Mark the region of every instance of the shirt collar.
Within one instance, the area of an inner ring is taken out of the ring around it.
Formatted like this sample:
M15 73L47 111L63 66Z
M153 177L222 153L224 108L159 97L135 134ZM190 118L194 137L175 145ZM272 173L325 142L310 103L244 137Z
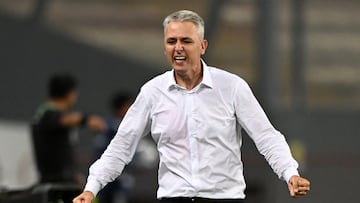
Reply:
M202 66L203 70L203 77L201 82L200 83L201 86L205 86L211 88L213 88L213 84L209 68L205 62L201 59ZM167 85L168 89L171 90L177 87L179 86L176 83L176 81L174 75L174 70L173 68L170 72Z

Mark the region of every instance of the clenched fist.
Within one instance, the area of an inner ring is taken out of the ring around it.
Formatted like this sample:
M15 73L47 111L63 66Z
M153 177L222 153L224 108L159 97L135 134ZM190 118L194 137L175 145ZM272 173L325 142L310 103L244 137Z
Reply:
M306 179L299 176L292 176L289 181L288 184L289 191L291 196L293 197L297 197L302 196L307 194L310 189L310 184L309 180Z
M92 201L94 198L94 194L92 192L88 191L84 191L84 192L80 194L80 195L73 199L73 203L92 203Z

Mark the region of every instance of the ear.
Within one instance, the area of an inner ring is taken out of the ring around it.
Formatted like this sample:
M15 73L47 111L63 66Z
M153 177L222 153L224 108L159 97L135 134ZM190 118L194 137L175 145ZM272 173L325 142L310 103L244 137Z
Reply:
M202 39L201 46L201 50L202 48L201 53L203 55L204 55L208 46L208 42L205 38L203 41Z

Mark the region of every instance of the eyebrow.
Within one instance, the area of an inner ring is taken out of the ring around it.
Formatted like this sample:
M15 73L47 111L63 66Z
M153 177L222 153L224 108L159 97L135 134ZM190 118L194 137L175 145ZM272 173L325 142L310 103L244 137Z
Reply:
M189 40L193 41L193 39L189 37L180 37L180 40L183 41ZM167 41L178 40L178 38L176 37L169 37L165 40Z

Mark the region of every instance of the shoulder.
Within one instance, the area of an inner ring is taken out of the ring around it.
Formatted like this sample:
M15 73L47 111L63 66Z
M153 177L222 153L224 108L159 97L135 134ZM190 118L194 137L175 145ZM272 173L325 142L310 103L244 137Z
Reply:
M136 100L140 100L144 103L146 103L150 105L155 101L156 101L159 96L166 93L168 89L171 82L172 76L172 71L167 71L161 74L160 74L149 80L144 84L141 87Z
M163 73L156 76L145 83L141 88L141 90L149 90L153 89L166 88L166 86L169 82L171 79L172 75L172 71L167 71Z
M213 81L214 87L216 89L223 94L227 94L228 98L232 101L236 103L241 102L246 102L251 100L254 96L253 92L249 84L241 77L237 75L221 69L214 67L209 67L209 71Z
M211 77L215 84L218 84L228 86L248 86L248 83L240 76L222 69L216 67L210 66L208 66L209 74L210 72Z
M60 115L61 113L56 107L47 103L45 103L41 105L36 109L34 116L34 119L39 121L40 120L44 119L42 118L56 117Z

